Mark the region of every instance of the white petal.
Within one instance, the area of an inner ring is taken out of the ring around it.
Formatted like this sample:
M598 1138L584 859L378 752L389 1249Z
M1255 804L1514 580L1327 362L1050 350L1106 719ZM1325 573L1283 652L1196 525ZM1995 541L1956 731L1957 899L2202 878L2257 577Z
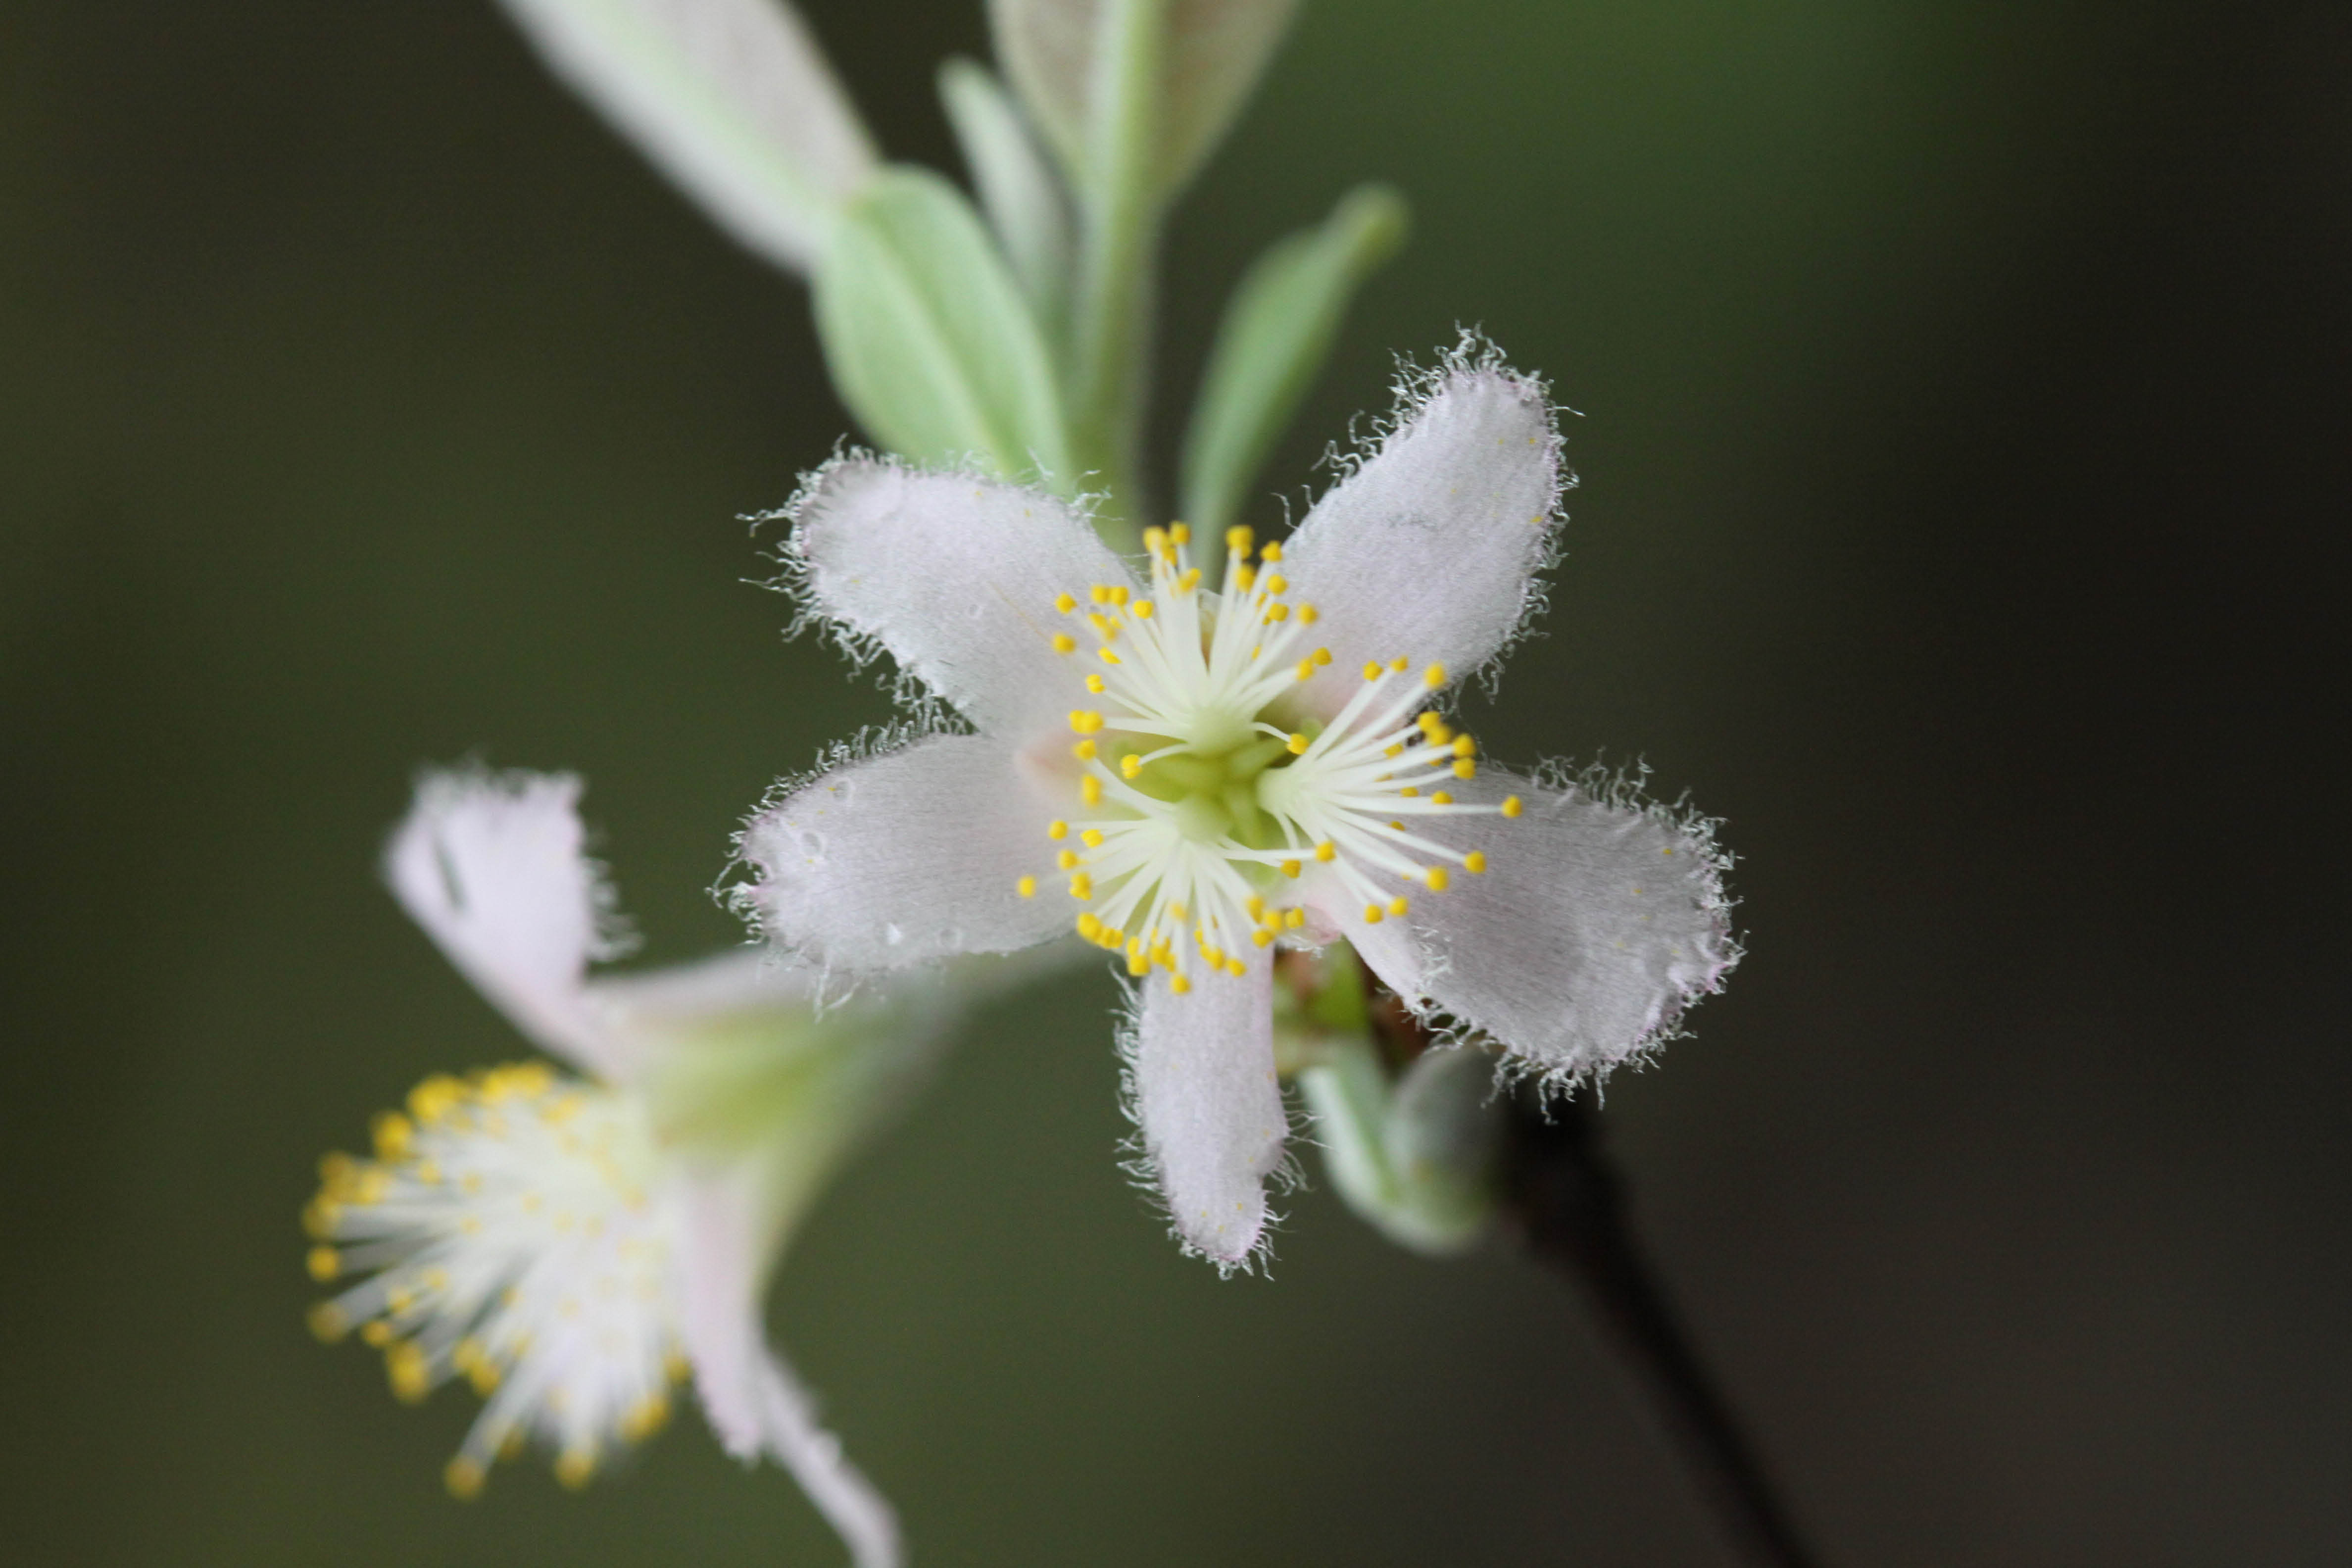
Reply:
M712 1426L730 1453L747 1461L767 1453L785 1466L849 1547L857 1568L895 1568L903 1559L896 1520L888 1505L843 1454L839 1441L817 1424L810 1399L764 1339L761 1309L772 1230L757 1177L747 1170L693 1179L685 1192L683 1331L700 1397Z
M1477 1026L1548 1076L1571 1077L1617 1065L1670 1033L1689 1003L1716 989L1738 956L1719 879L1724 861L1701 825L1682 825L1659 808L1618 801L1579 785L1559 791L1485 770L1454 792L1466 802L1496 801L1515 793L1525 802L1520 817L1463 816L1448 841L1488 855L1485 875L1454 874L1445 893L1414 895L1410 922L1428 951L1419 993L1454 1016Z
M1366 662L1404 657L1417 664L1442 663L1455 680L1466 677L1495 657L1541 602L1537 574L1549 561L1560 473L1555 417L1540 384L1505 370L1457 359L1439 373L1425 395L1401 407L1398 426L1360 468L1320 499L1286 546L1283 567L1294 603L1312 603L1322 615L1318 629L1334 662L1314 686L1339 692Z
M1070 928L1074 914L1053 879L1053 847L1044 832L1052 810L1019 775L1008 744L985 736L935 736L827 773L757 814L741 836L738 851L759 876L735 894L770 939L821 965L855 971L898 968L962 952L1005 952L1033 945ZM1022 899L1016 886L1024 875L1037 880L1035 896Z
M1175 995L1164 973L1143 982L1141 1006L1128 1044L1133 1114L1140 1128L1144 1152L1178 1236L1187 1247L1226 1268L1245 1262L1259 1245L1267 1219L1265 1183L1280 1163L1287 1123L1272 1050L1272 964L1265 950L1253 950L1245 975L1197 974L1188 994Z
M792 271L808 271L820 253L835 206L873 172L877 159L867 135L798 11L780 0L501 0L552 69L599 110L720 226L753 252Z
M1092 584L1131 584L1133 577L1068 505L1040 491L966 475L919 471L870 457L839 458L814 475L794 503L793 548L815 610L837 622L856 647L877 646L985 731L1056 723L1059 714L1086 702L1079 656L1055 654L1052 637L1071 629L1054 606L1064 592L1085 603Z
M575 776L472 771L427 773L418 783L414 805L388 845L383 870L396 898L458 969L527 1036L592 1070L604 1071L615 1056L614 1045L583 1005L582 984L589 960L612 956L624 945L601 868L585 857L577 802L583 785Z

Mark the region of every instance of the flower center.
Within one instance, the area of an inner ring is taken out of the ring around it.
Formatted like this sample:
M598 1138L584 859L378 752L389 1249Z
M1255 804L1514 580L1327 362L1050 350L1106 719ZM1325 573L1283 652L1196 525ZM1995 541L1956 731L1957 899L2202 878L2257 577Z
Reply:
M637 1101L532 1063L425 1080L408 1096L409 1113L385 1112L374 1121L374 1159L331 1153L321 1163L322 1188L305 1211L314 1279L373 1271L366 1280L312 1310L313 1330L330 1341L357 1328L362 1342L384 1351L394 1394L412 1403L454 1375L464 1374L488 1403L446 1473L450 1489L463 1497L479 1491L489 1464L536 1433L557 1449L557 1473L569 1486L585 1483L610 1439L636 1440L667 1419L669 1384L681 1373L672 1218L649 1194L657 1160L647 1121Z
M1457 804L1444 786L1475 775L1475 744L1430 709L1408 718L1447 678L1435 664L1414 675L1409 657L1364 666L1360 686L1327 722L1299 695L1333 660L1312 638L1317 607L1289 601L1278 542L1255 553L1249 528L1228 530L1223 590L1207 592L1191 556L1188 528L1148 529L1151 594L1139 599L1126 584L1096 584L1086 605L1066 593L1055 607L1090 631L1100 668L1083 677L1087 690L1105 703L1071 711L1082 814L1049 824L1071 896L1088 907L1076 919L1082 936L1125 954L1132 975L1164 968L1181 994L1195 966L1242 975L1244 942L1263 947L1306 925L1305 909L1284 899L1310 861L1323 866L1369 923L1409 912L1410 900L1394 883L1444 891L1454 866L1483 873L1485 857L1458 851L1423 831L1445 814L1519 813L1517 796L1498 805ZM1053 637L1056 652L1076 655L1081 635L1066 631ZM1019 891L1033 897L1036 879L1023 878Z

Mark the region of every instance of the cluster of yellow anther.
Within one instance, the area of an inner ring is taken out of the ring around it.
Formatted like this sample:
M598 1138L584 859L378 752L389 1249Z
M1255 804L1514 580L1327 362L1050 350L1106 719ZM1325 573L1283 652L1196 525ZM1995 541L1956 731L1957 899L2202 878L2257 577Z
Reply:
M323 1284L348 1274L368 1274L366 1280L310 1310L310 1325L330 1342L352 1333L383 1353L392 1391L404 1402L418 1403L439 1383L460 1376L486 1401L498 1394L511 1369L533 1349L532 1332L512 1326L524 1262L516 1257L518 1219L541 1234L595 1242L604 1235L606 1213L643 1212L646 1205L588 1097L600 1092L562 1079L543 1062L493 1067L465 1077L434 1074L410 1091L404 1110L382 1111L372 1122L373 1159L332 1152L320 1161L320 1189L303 1210L303 1226L314 1242L305 1260L310 1276ZM444 1475L450 1490L463 1498L479 1492L492 1458L511 1457L525 1442L524 1410L505 1413L496 1402ZM519 1140L551 1149L573 1177L591 1183L592 1202L552 1201L485 1154L512 1148ZM657 1384L617 1414L612 1427L631 1442L659 1429L669 1415L669 1391ZM598 1462L593 1442L567 1444L556 1459L556 1474L570 1486L584 1485ZM674 1347L667 1352L669 1382L685 1374ZM645 1242L622 1240L620 1257L641 1252ZM560 1387L538 1397L560 1400Z
M1055 634L1055 650L1073 655L1090 633L1100 667L1081 677L1086 691L1104 703L1069 710L1070 748L1087 820L1048 826L1069 896L1087 906L1076 921L1083 938L1125 955L1131 975L1166 970L1178 994L1190 990L1192 968L1246 973L1243 954L1307 925L1304 908L1269 903L1265 893L1314 861L1328 867L1370 923L1408 914L1409 900L1378 888L1374 874L1416 882L1434 894L1448 888L1454 865L1475 876L1486 868L1483 853L1461 853L1408 829L1403 817L1497 811L1495 805L1457 805L1443 784L1477 775L1476 745L1432 710L1400 730L1420 693L1446 685L1444 668L1430 664L1413 682L1408 658L1366 664L1363 687L1326 723L1298 690L1333 662L1328 648L1309 646L1306 631L1321 618L1314 605L1290 602L1278 542L1259 549L1246 526L1227 531L1223 588L1206 595L1181 523L1145 531L1152 579L1148 595L1118 583L1056 595L1055 610L1085 629ZM1036 896L1037 876L1017 879L1019 896ZM1517 816L1516 797L1498 809Z

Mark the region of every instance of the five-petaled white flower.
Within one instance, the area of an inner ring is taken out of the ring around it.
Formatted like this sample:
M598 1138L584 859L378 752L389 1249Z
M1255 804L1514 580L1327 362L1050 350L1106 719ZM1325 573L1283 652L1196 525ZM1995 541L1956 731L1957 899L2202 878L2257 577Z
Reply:
M306 1216L313 1277L367 1276L312 1311L313 1328L331 1340L352 1331L385 1352L394 1390L411 1401L462 1374L487 1403L446 1473L453 1492L473 1496L493 1460L535 1436L554 1449L559 1477L582 1485L611 1450L648 1434L667 1417L671 1383L690 1373L715 1430L740 1458L772 1455L791 1470L866 1568L901 1560L892 1511L816 1422L809 1398L763 1339L760 1300L785 1237L847 1148L931 1061L950 1023L951 990L930 977L877 990L819 1016L809 977L751 952L628 977L586 977L588 961L614 954L618 930L600 868L583 856L576 778L456 772L427 776L387 853L386 874L398 899L461 971L532 1041L579 1071L532 1062L428 1079L375 1123L373 1158L330 1155Z
M1148 531L1145 577L1106 550L1082 513L1036 489L851 455L814 473L793 504L786 562L808 618L830 625L855 656L891 653L911 695L951 703L976 733L940 733L781 789L750 823L739 849L757 876L737 894L773 941L833 969L886 971L962 952L1013 950L1068 930L1121 954L1141 990L1129 1039L1132 1112L1179 1237L1223 1267L1247 1261L1266 1226L1265 1180L1279 1164L1286 1121L1271 1046L1271 949L1345 937L1400 997L1493 1037L1522 1070L1564 1083L1623 1061L1660 1040L1737 960L1709 823L1636 802L1620 788L1511 775L1486 765L1444 715L1445 694L1496 658L1538 606L1562 484L1556 421L1541 384L1466 348L1402 385L1397 420L1282 542L1258 547L1247 528L1196 542L1181 525Z

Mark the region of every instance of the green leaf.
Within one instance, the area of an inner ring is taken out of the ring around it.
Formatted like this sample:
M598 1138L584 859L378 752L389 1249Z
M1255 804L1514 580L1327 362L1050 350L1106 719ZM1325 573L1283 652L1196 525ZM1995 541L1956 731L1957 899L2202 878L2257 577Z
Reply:
M1071 257L1070 219L1061 182L1020 110L992 71L968 59L953 58L941 66L939 89L991 226L1049 336L1066 309Z
M1062 494L1076 493L1066 431L1052 361L1023 292L969 201L951 184L929 171L894 165L846 210L817 273L814 302L818 328L836 389L875 440L908 458L936 467L974 460L1003 478L1041 480Z
M1157 85L1158 125L1153 138L1151 181L1155 195L1168 195L1188 181L1223 136L1263 74L1297 9L1297 0L992 0L989 6L998 58L1076 183L1101 173L1090 169L1097 95L1115 73L1099 56L1128 18L1111 16L1114 12L1147 7L1158 12Z
M592 104L718 224L751 250L793 272L814 266L841 201L863 184L878 167L870 138L805 23L793 7L769 0L501 0L504 8L553 70Z
M1275 244L1255 263L1237 288L1221 324L1188 432L1181 470L1181 515L1210 538L1229 525L1275 444L1326 362L1353 291L1400 247L1407 227L1407 207L1399 194L1385 186L1365 184L1347 195L1321 227L1294 233Z

